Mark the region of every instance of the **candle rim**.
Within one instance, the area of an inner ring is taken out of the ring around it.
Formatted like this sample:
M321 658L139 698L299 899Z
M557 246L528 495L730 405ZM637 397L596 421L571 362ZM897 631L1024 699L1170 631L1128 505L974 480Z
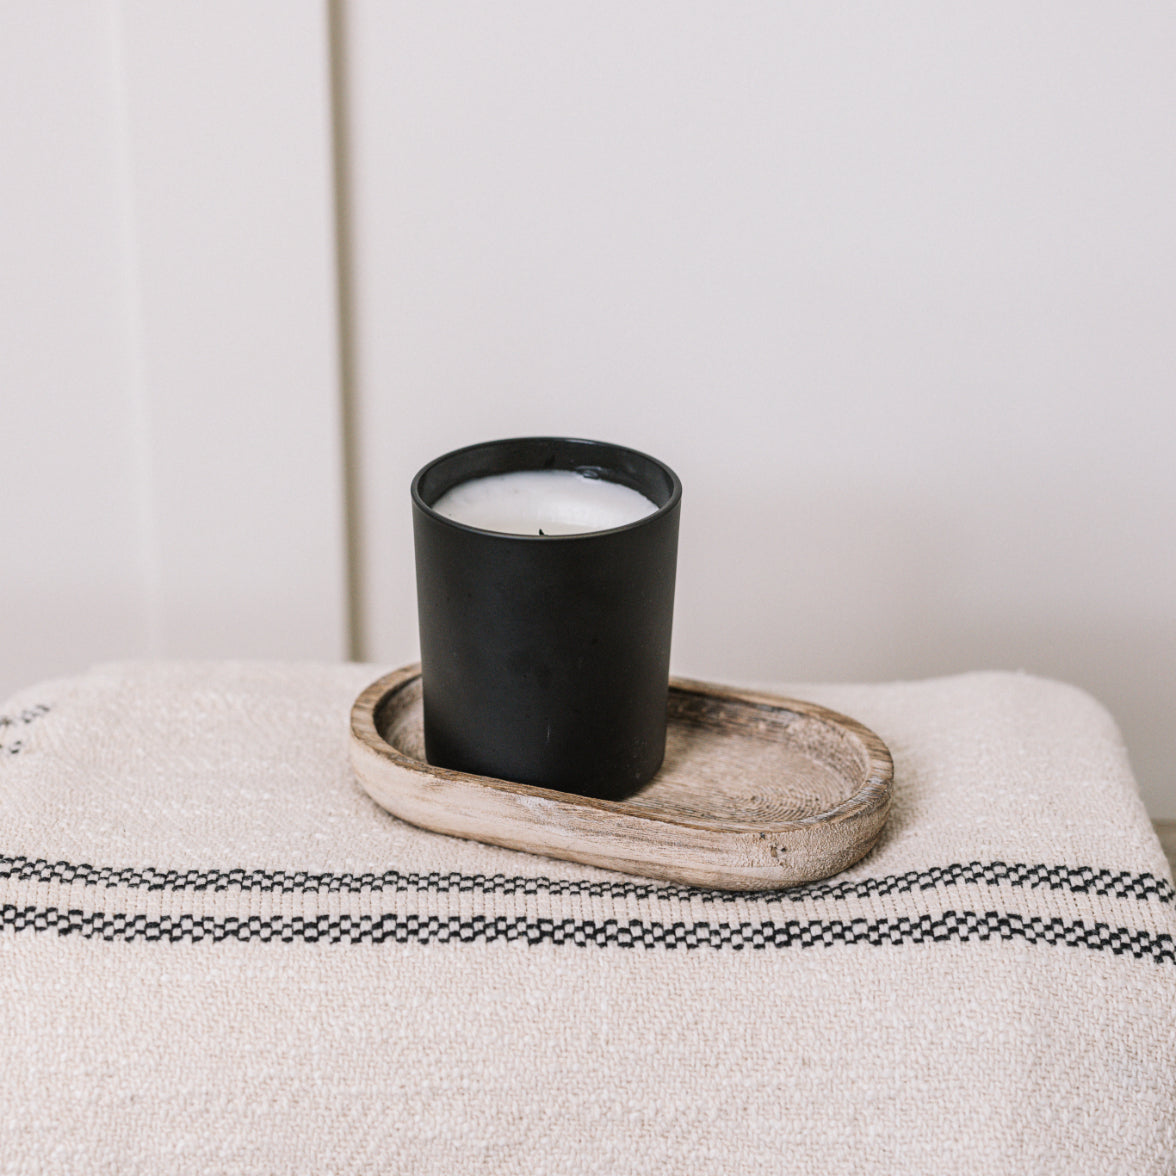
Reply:
M639 450L615 443L582 438L551 436L532 436L498 439L474 443L442 454L425 464L411 480L411 497L414 505L433 519L459 530L506 540L521 540L530 542L575 541L613 535L648 525L676 508L681 501L682 483L676 473L663 461ZM655 505L654 511L634 521L606 529L547 535L497 531L460 522L435 511L421 491L422 482L442 463L472 455L478 450L492 450L499 447L545 446L584 447L585 452L610 450L629 455L658 469L668 480L670 491L666 501L659 506L644 489L623 480L601 476L611 468L600 462L585 461L570 465L520 465L467 474L445 487L434 498L435 502L455 486L480 478L527 472L566 471L624 486L641 494Z

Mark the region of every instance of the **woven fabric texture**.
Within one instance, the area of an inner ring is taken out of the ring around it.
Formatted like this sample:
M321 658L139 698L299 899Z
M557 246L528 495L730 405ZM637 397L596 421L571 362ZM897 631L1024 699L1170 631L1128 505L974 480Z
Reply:
M1080 690L1021 674L975 674L918 683L782 688L856 717L886 740L895 758L895 805L878 847L838 877L782 892L740 895L669 885L430 834L386 815L357 786L347 764L351 701L384 667L230 663L116 665L33 687L0 706L0 1172L479 1173L1117 1173L1145 1176L1176 1173L1176 903L1169 869L1138 797L1118 731L1104 710Z

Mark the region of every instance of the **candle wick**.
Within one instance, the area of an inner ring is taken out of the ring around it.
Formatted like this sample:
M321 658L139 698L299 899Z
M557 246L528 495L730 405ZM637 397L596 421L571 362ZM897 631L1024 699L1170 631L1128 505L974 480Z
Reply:
M541 527L540 529L539 527L538 533L540 536L544 536L544 532Z

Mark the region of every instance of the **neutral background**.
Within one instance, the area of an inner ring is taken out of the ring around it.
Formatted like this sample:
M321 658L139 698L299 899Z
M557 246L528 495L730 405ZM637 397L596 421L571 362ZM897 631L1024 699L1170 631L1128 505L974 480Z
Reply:
M1095 693L1119 718L1153 816L1176 817L1176 6L1165 3L679 3L675 1L465 3L286 0L0 3L0 693L104 659L151 656L413 659L416 647L407 484L418 465L446 449L489 437L551 432L619 440L667 459L685 481L674 669L730 681L886 680L1000 666L1068 679Z

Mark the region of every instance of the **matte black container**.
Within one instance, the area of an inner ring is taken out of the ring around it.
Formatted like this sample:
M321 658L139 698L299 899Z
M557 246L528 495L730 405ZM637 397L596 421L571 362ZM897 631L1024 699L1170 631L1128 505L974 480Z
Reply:
M431 765L606 798L626 796L653 776L663 761L681 484L667 465L634 450L601 442L558 438L524 438L483 443L449 453L424 466L412 483L426 756ZM448 520L430 508L446 491L467 480L519 470L572 470L628 486L647 496L660 509L638 522L607 531L548 536L495 533Z

